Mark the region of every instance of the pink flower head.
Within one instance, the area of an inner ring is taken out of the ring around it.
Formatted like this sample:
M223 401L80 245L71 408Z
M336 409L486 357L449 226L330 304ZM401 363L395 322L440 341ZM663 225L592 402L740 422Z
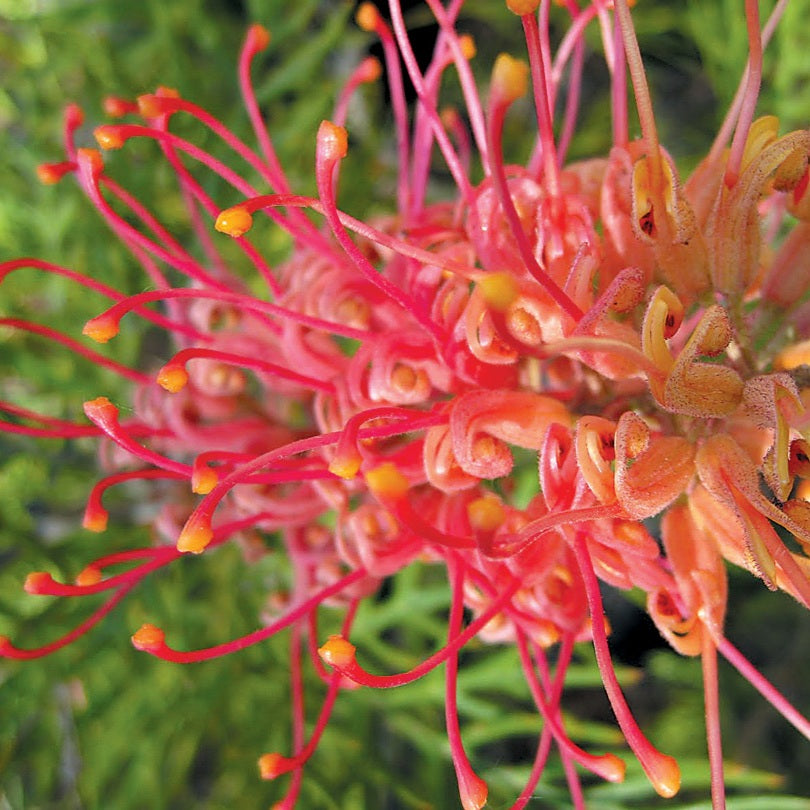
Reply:
M591 643L620 729L658 794L672 797L680 787L679 765L645 738L622 693L610 657L600 583L645 592L650 617L678 652L702 657L714 808L724 806L716 663L718 650L807 737L810 726L724 637L727 560L810 607L810 376L808 130L780 134L776 118L753 119L764 49L784 2L761 31L757 2L745 2L751 54L738 96L707 158L685 180L660 142L627 0L559 3L506 1L525 39L525 52L499 56L483 92L473 76L474 42L456 29L463 2L427 0L440 28L432 61L422 70L416 61L398 0L391 0L387 20L370 3L359 6L357 23L382 41L399 157L396 200L388 217L363 222L338 206L342 162L351 149L347 104L357 86L381 76L376 60L362 61L312 141L317 198L296 194L279 163L250 83L250 60L270 42L263 27L251 27L241 54L238 80L260 150L254 151L209 113L165 87L131 101L110 98L106 111L125 120L94 130L102 150L124 149L135 137L155 140L174 172L205 259L194 257L155 215L108 174L102 153L73 143L81 114L71 106L65 116L66 161L40 168L44 183L72 174L116 235L142 265L151 289L128 298L87 275L32 259L6 262L1 275L26 266L57 273L111 298L112 305L84 326L84 335L100 343L114 339L126 314L146 319L170 335L176 352L148 374L104 359L85 344L40 325L4 318L4 325L36 332L117 371L135 385L126 416L105 396L85 403L86 423L74 424L3 403L22 422L5 428L59 437L102 436L107 474L91 492L83 525L93 532L107 528L103 491L131 478L170 481L155 528L172 543L103 556L88 564L71 585L31 573L25 589L34 594L107 596L85 623L43 648L24 651L3 638L0 653L21 659L50 653L89 630L147 575L181 556L240 540L248 560L265 548L248 538L278 536L294 572L292 587L260 630L206 649L179 651L150 623L133 634L135 648L182 664L229 654L292 627L298 656L325 603L346 606L342 634L308 640L328 691L307 740L302 705L294 705L294 751L261 756L263 778L294 774L281 807L295 804L303 768L317 745L339 693L351 685L385 688L405 685L444 663L447 731L463 808L483 808L488 789L464 750L456 699L459 651L471 639L514 645L539 715L537 758L514 807L524 807L541 777L552 742L560 752L575 806L583 807L577 766L614 782L624 778L624 763L612 752L589 754L570 740L561 711L561 696L574 644ZM450 593L447 641L441 649L407 673L375 675L364 668L351 631L358 603L416 559L445 567ZM598 24L612 81L613 145L609 154L570 164L565 151L575 129L586 31ZM513 165L503 154L502 130L513 104L526 95L535 107L537 138L528 166ZM224 142L257 183L171 130L179 116L192 116ZM294 247L287 262L271 267L257 245L270 227L289 233ZM429 192L432 160L442 160L457 188L438 203ZM441 107L443 76L455 71L465 106L448 112ZM629 139L625 75L629 71L643 137ZM517 498L513 483L530 453L535 484L529 500ZM227 199L211 199L197 177L211 171L231 188ZM216 230L233 238L240 254L238 271L223 260ZM417 95L409 117L400 59ZM551 13L566 32L554 50L549 31Z

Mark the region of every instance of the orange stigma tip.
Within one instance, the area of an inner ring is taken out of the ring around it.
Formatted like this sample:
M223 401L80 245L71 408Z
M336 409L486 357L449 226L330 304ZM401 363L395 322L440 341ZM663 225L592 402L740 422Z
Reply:
M36 173L38 178L41 183L49 185L55 184L62 178L62 172L58 171L53 164L40 164L36 169Z
M642 765L656 792L664 798L671 798L678 793L681 783L681 775L679 765L674 758L656 751L652 762L643 760Z
M519 16L534 13L537 9L539 5L539 0L506 0L506 6L510 11Z
M356 647L340 635L331 635L325 644L317 650L319 655L326 664L338 669L342 669L347 667L355 661Z
M614 754L606 754L595 758L599 763L598 770L594 770L597 774L607 781L613 783L620 783L624 781L626 773L626 763Z
M172 393L176 393L183 389L188 382L188 374L183 366L179 365L166 364L158 373L156 379L159 385L166 390Z
M53 579L51 575L45 572L33 572L28 574L25 580L24 589L28 594L40 594L47 593L53 583Z
M82 109L76 104L69 104L65 109L65 121L70 128L76 128L81 126L84 121L84 114Z
M36 173L39 180L42 184L51 185L58 183L67 171L64 164L43 163L36 167Z
M82 523L84 529L97 533L103 532L107 529L108 523L108 514L105 510L97 509L90 512L85 512Z
M385 462L382 464L364 473L365 480L370 491L379 497L397 499L404 497L408 492L410 485L409 481L392 462Z
M478 281L478 286L487 304L496 311L503 312L515 301L519 294L519 288L516 279L510 274L506 272L494 272L485 276Z
M91 148L81 148L77 150L78 162L88 164L93 174L98 174L103 170L104 166L103 158L99 150Z
M165 644L165 634L161 629L151 624L144 624L140 628L131 638L132 645L140 650L150 652L160 650Z
M191 552L189 553L199 554L208 546L213 537L213 532L209 524L189 521L184 527L179 536L176 545L177 550L183 553Z
M468 518L473 529L484 532L493 532L503 524L506 515L503 506L495 497L487 496L471 501L467 506Z
M362 2L358 8L355 18L358 25L362 30L369 32L374 32L379 21L379 13L376 7L371 2Z
M502 101L509 104L526 94L528 86L529 65L523 61L516 59L507 54L503 53L497 57L493 70L492 79L492 87L500 96Z
M145 94L137 97L137 108L140 115L145 118L156 118L171 110L171 102L166 100L173 98L168 96L158 96L154 94Z
M450 129L456 125L460 120L457 110L452 107L445 107L440 110L439 116L442 124L446 129Z
M480 780L482 786L473 789L462 797L462 807L466 810L480 810L486 805L488 796L488 787L484 781Z
M487 783L475 774L471 773L467 777L460 780L460 794L463 810L481 810L486 804L488 796L488 787Z
M250 26L249 35L253 45L257 51L264 50L269 46L271 39L270 31L264 26L260 24L254 24Z
M205 466L193 469L191 481L192 491L196 494L205 495L212 491L217 484L219 480L217 473L209 467Z
M382 73L382 66L379 60L372 56L365 59L362 64L362 81L370 83L379 79Z
M346 455L338 455L328 464L328 471L344 479L353 479L359 471L362 461L360 454L348 454Z
M119 331L119 326L117 321L111 318L103 316L99 316L88 321L83 328L82 333L86 336L99 343L105 343L117 335Z
M137 106L132 102L120 97L114 96L107 96L103 102L103 108L105 113L110 116L116 118L120 118L127 114L137 110Z
M82 587L86 587L94 585L98 583L102 580L102 572L98 567L90 565L81 571L75 578L75 585Z
M238 206L222 210L217 217L215 224L215 229L232 237L236 238L241 236L252 228L253 220L251 213L243 207Z
M109 150L120 149L124 144L125 139L121 135L119 131L116 127L103 125L95 129L93 134L98 144L102 149Z
M117 414L117 410L107 397L102 396L85 402L83 405L85 413L89 416L103 416L105 411L108 414Z
M287 763L287 758L277 753L268 753L261 756L258 761L258 766L261 778L265 780L272 780L283 774L288 770Z
M345 128L338 126L327 120L321 122L318 132L317 139L318 149L327 160L340 160L346 156L348 149L348 136Z
M463 57L468 61L472 60L476 55L477 51L474 38L468 34L464 34L459 37L459 43Z

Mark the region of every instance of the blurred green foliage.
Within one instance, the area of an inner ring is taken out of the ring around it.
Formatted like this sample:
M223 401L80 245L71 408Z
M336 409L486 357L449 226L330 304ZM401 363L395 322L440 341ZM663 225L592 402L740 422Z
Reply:
M274 555L247 566L236 549L224 548L202 559L185 560L147 581L89 635L49 658L26 663L0 662L0 809L7 810L245 809L267 806L286 786L259 781L254 762L263 751L289 751L288 636L205 665L181 667L133 651L128 636L145 620L166 627L172 645L196 649L254 629L270 584L284 582L289 572ZM247 139L250 131L235 88L237 51L248 22L261 21L273 31L273 46L255 65L257 92L293 188L311 192L315 129L330 110L340 82L370 43L351 23L352 3L323 0L269 3L260 0L0 0L0 258L33 255L92 273L110 285L135 293L146 284L135 262L116 241L72 182L43 187L34 181L37 164L60 159L60 110L71 100L88 113L80 138L87 144L105 94L133 97L162 83L211 110ZM26 647L48 641L89 615L86 604L25 595L20 585L29 570L46 570L67 581L100 553L146 544L151 538L134 506L143 495L137 488L107 495L113 519L105 536L79 530L84 498L93 481L94 451L90 442L34 441L0 433L0 631ZM382 693L362 689L343 694L304 779L303 808L452 808L459 803L443 725L443 673L435 672L413 686ZM736 0L639 3L638 30L660 106L664 142L688 164L704 149L741 72L746 45ZM461 656L460 701L464 731L474 761L491 784L492 808L505 807L525 781L539 730L514 650L473 645ZM807 801L776 797L781 790L810 792L797 735L770 712L734 674L723 669L727 755L752 767L729 768L730 792L750 796L729 802L731 808L807 809ZM704 758L700 666L662 650L649 656L645 673L623 668L630 697L659 746L684 759L684 793L671 807L707 807L708 769ZM408 668L439 645L446 631L447 586L438 570L415 565L391 583L389 593L361 608L354 635L367 666L383 672ZM29 335L0 330L0 397L62 417L80 419L82 401L103 393L126 404L126 389L111 375ZM804 672L810 640L795 606L740 577L741 596L731 604L730 635L806 708L810 703ZM391 136L379 89L363 90L352 120L353 148L343 173L354 180L340 198L349 211L384 210L393 188ZM83 322L100 310L102 299L36 270L20 270L1 282L0 316L32 318L78 336ZM769 58L763 108L785 117L792 127L806 122L806 0L794 0ZM109 155L111 169L139 198L150 202L180 237L190 241L171 179L152 144L136 144L126 155ZM567 704L577 739L596 749L621 749L591 654L581 651L572 669ZM478 36L482 81L497 50L520 48L514 19L497 2L471 1L465 25ZM604 70L595 64L573 157L604 151L607 137ZM627 782L590 788L594 808L639 808L661 806L630 756ZM167 348L129 322L110 350L117 359L155 367ZM554 758L530 808L565 808L569 804L559 761ZM307 671L307 715L314 718L323 697L323 686ZM526 154L525 131L514 125L509 146ZM268 233L266 249L281 256L287 244ZM338 629L340 614L324 616L321 635ZM234 201L214 182L208 189L223 206ZM189 129L207 148L220 149L207 132ZM690 127L683 126L683 106L690 108ZM417 8L414 25L427 20ZM771 774L788 772L786 784Z

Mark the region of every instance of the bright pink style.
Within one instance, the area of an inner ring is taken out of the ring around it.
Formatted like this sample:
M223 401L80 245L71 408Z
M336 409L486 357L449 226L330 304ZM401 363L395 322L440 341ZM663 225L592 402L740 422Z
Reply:
M382 688L404 685L445 664L447 734L464 810L484 807L488 790L465 753L456 705L457 653L472 638L515 645L539 714L537 759L514 808L528 804L553 742L561 754L575 807L584 807L576 766L619 782L625 765L614 753L589 754L570 741L559 704L573 644L591 642L617 722L658 794L672 797L680 787L679 765L645 738L623 696L611 663L599 583L646 592L649 613L668 642L683 655L702 656L713 808L724 807L716 654L724 655L806 737L810 726L724 637L727 560L810 607L810 264L809 130L782 134L774 117L754 119L764 47L783 9L782 0L763 29L755 0L745 0L751 54L737 99L705 161L684 181L660 142L627 0L559 3L553 14L569 26L555 53L549 41L549 0L506 0L525 34L525 55L500 55L483 95L473 77L474 43L455 28L463 0L427 0L440 28L432 62L423 73L416 63L398 0L390 0L390 26L369 3L360 7L358 23L381 39L396 125L397 199L388 218L364 223L338 208L341 162L350 148L345 122L349 98L360 83L378 80L382 68L373 58L361 62L313 142L318 198L295 195L275 154L248 76L252 58L270 43L264 28L251 27L239 62L239 82L260 149L256 153L207 112L164 87L133 102L109 98L107 112L141 122L104 125L94 131L101 149L122 149L132 137L156 140L174 171L207 260L196 260L150 212L107 174L101 152L73 144L82 113L70 106L65 117L66 162L40 167L45 183L71 173L148 276L151 290L127 297L80 273L31 259L4 263L1 275L25 267L61 274L112 299L112 306L85 325L84 335L103 343L114 337L125 314L146 318L170 333L178 351L150 375L105 360L75 340L34 324L4 318L5 325L37 332L121 373L135 384L130 419L103 396L84 405L91 426L60 421L5 403L17 420L4 429L62 437L97 435L114 446L109 473L90 493L84 526L105 530L104 490L130 478L174 480L178 499L167 502L156 524L175 543L100 557L68 585L36 572L25 581L29 593L108 598L81 626L43 648L25 651L2 639L0 653L21 658L43 655L73 641L108 613L144 576L179 557L252 535L277 534L294 568L294 584L273 622L251 634L201 651L175 651L159 628L147 624L132 636L136 648L182 664L225 655L292 627L295 657L317 646L327 694L308 741L300 702L294 706L294 751L260 757L263 778L293 774L282 808L294 806L303 770L346 683ZM378 675L365 671L350 637L357 602L416 559L445 566L451 591L446 645L409 673ZM569 164L564 155L575 128L586 29L598 24L612 81L613 147L608 155ZM502 128L513 102L529 94L536 110L537 142L527 167L505 162ZM173 116L193 116L222 139L261 181L261 188L170 130ZM271 268L250 236L253 226L284 228L295 243L289 261ZM513 447L536 454L537 492L526 506L512 499ZM214 228L232 237L266 291L258 296L221 260ZM432 157L441 158L458 186L455 196L438 203L427 201ZM319 607L327 602L347 605L342 635L311 638ZM234 188L231 208L209 198L194 175L211 170ZM464 110L440 109L442 78L455 69L464 99ZM643 133L635 142L628 135L626 73L630 77ZM409 118L399 57L418 94ZM660 515L660 538L652 537L644 521ZM177 288L166 279L169 269L189 280ZM792 534L801 553L786 546L779 532ZM192 511L184 507L189 491L200 496ZM557 645L555 671L546 654ZM475 616L464 628L463 608Z

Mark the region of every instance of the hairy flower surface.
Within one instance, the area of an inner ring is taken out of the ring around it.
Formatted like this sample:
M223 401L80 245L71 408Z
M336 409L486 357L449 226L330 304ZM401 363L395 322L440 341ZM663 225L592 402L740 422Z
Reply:
M358 85L380 79L382 65L371 57L359 64L312 144L317 197L295 194L276 155L250 82L250 63L271 41L262 26L250 28L239 62L239 82L259 148L255 152L209 113L165 87L131 101L109 98L106 111L123 120L94 130L100 150L124 150L132 139L153 139L175 174L205 260L195 257L149 209L109 176L102 151L74 144L83 114L73 105L65 113L66 161L40 167L43 183L71 174L147 275L149 290L127 297L91 276L30 258L0 264L1 277L26 267L63 275L114 302L84 326L84 336L103 344L117 336L124 315L146 319L169 336L174 353L147 373L105 359L82 342L42 325L6 318L2 324L48 337L133 381L133 395L124 412L103 395L84 404L89 425L58 420L5 402L6 429L64 438L100 436L105 476L90 493L83 526L97 533L108 527L103 492L130 479L163 480L155 529L168 543L97 557L69 585L35 572L24 583L29 594L107 597L83 624L43 648L28 650L0 640L0 655L25 659L53 652L89 630L147 575L181 557L240 541L248 561L271 547L283 549L294 572L290 591L273 595L274 616L251 634L201 650L176 650L162 629L147 623L131 637L135 648L183 664L231 653L292 627L296 657L308 649L328 691L307 739L302 702L294 706L294 749L259 758L262 778L294 774L280 808L295 805L303 768L317 745L340 691L353 686L397 687L445 664L447 732L463 808L483 808L488 790L464 751L457 707L458 652L472 638L515 646L539 716L537 758L514 808L527 806L553 744L559 749L575 807L584 807L577 766L612 782L623 780L625 765L614 752L589 753L570 740L561 711L561 696L574 644L591 643L620 729L658 794L673 797L681 784L677 762L648 741L629 709L612 666L599 582L645 593L647 610L664 638L682 655L702 657L713 807L725 806L717 680L717 652L727 658L806 737L810 725L741 655L724 635L728 561L810 607L810 186L810 130L781 133L775 117L754 118L764 48L785 3L762 28L756 1L744 4L751 53L740 91L708 156L684 179L659 139L627 0L559 3L506 1L525 35L525 54L499 55L484 92L473 79L474 42L455 28L463 3L426 0L440 29L431 63L418 67L398 0L390 0L390 19L363 3L356 21L381 41L396 127L397 197L388 216L362 222L338 206L342 162L350 150L346 109ZM409 672L373 675L350 639L357 605L415 560L446 568L451 597L446 645ZM572 164L565 148L575 128L586 31L599 27L612 83L613 145L609 154ZM508 162L501 144L509 107L528 94L536 112L537 140L527 167ZM171 129L176 117L194 117L230 148L252 181ZM274 267L263 257L259 230L285 230L294 245L288 260ZM318 639L317 614L323 605L345 605L342 633ZM457 190L437 202L430 192L432 157L442 160ZM442 80L454 70L464 98L463 110L440 107ZM643 137L630 139L625 76L629 71ZM227 200L212 200L200 178L209 171L233 188ZM518 495L513 482L531 457L532 497ZM400 59L417 96L409 116ZM238 268L221 254L227 236L237 244ZM549 17L566 32L552 49Z

